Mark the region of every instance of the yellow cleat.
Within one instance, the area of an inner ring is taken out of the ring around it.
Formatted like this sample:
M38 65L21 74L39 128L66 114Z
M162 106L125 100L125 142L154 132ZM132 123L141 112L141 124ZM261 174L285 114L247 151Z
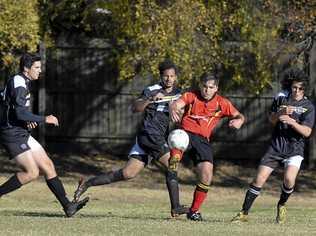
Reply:
M287 210L285 205L278 205L277 208L277 212L276 223L281 224L285 223L286 219L286 216Z
M179 163L180 163L181 158L179 154L174 155L176 156L171 156L169 160L169 169L173 171L177 171Z
M241 211L230 221L233 223L244 222L248 222L248 215L246 214L242 211Z

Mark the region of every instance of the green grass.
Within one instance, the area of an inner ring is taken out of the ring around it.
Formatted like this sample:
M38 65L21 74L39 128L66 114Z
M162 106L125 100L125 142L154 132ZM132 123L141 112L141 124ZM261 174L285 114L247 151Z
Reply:
M193 222L186 220L184 216L174 220L169 218L169 205L167 193L164 189L129 188L128 184L97 187L88 190L88 194L91 199L87 206L73 218L65 218L63 212L43 181L36 181L15 192L0 198L0 229L1 235L313 235L316 231L316 210L315 192L303 193L296 193L290 200L288 206L288 222L283 225L274 224L275 214L275 206L279 194L273 191L265 192L257 199L250 215L250 222L242 224L231 224L230 220L238 211L244 197L244 189L215 187L211 188L207 200L201 210L205 222ZM181 188L182 203L190 204L194 186L185 186ZM66 189L68 193L73 193L76 184L73 179L64 179L66 183ZM6 178L1 178L2 183Z

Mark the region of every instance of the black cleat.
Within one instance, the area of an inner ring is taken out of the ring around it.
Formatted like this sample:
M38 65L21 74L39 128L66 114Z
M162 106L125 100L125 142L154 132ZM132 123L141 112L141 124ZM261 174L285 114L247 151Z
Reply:
M193 212L189 211L191 212L187 213L187 219L194 221L203 221L203 219L201 215L201 213L200 213L196 211L197 212Z
M83 200L79 201L73 201L68 204L66 208L64 208L64 211L67 217L71 217L77 213L80 209L84 207L89 200L89 197L84 198Z
M176 208L171 209L171 216L173 217L177 217L183 214L188 214L190 211L191 210L187 207L183 205L180 205Z
M83 178L80 178L79 182L78 180L78 186L74 194L74 201L77 202L78 202L82 194L87 191L88 188L86 184L84 183L86 183Z

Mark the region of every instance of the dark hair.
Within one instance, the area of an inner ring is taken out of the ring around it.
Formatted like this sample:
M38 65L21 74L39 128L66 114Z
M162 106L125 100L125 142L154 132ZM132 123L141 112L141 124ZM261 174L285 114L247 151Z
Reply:
M176 74L178 74L178 69L176 65L169 59L166 59L160 63L159 66L159 72L161 76L165 70L170 69L174 69Z
M33 62L40 61L41 61L41 58L39 54L36 54L26 53L22 55L20 59L20 63L19 68L21 73L22 72L24 71L24 67L28 68L32 68L30 67L35 63Z
M219 83L219 79L214 72L206 72L202 74L200 78L200 83L204 84L210 80L213 80L215 85L219 86L218 85Z
M292 67L287 69L281 74L281 79L282 89L285 89L290 90L292 83L293 79L295 81L304 82L305 86L307 84L308 78L306 74L300 69L296 67Z

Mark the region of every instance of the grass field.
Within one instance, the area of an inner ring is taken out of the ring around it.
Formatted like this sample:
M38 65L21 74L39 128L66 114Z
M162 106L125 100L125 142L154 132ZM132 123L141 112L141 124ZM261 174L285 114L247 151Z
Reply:
M65 218L61 209L57 202L49 191L44 181L38 180L15 192L1 198L0 203L0 229L1 235L316 235L316 192L312 191L305 193L295 193L289 202L287 223L283 225L274 224L275 212L275 205L279 195L277 191L269 190L265 192L257 200L252 210L249 223L239 224L231 224L230 220L238 211L244 196L245 188L213 187L210 191L206 202L202 209L202 212L205 222L194 222L186 220L184 216L174 220L169 218L169 206L167 193L164 189L162 184L154 187L158 189L142 188L141 184L131 189L132 183L117 184L89 189L88 194L91 199L87 206L73 218ZM190 185L181 186L181 198L186 205L190 203L194 186ZM76 184L74 178L63 178L68 193L73 193ZM1 177L0 182L4 181L6 177Z

